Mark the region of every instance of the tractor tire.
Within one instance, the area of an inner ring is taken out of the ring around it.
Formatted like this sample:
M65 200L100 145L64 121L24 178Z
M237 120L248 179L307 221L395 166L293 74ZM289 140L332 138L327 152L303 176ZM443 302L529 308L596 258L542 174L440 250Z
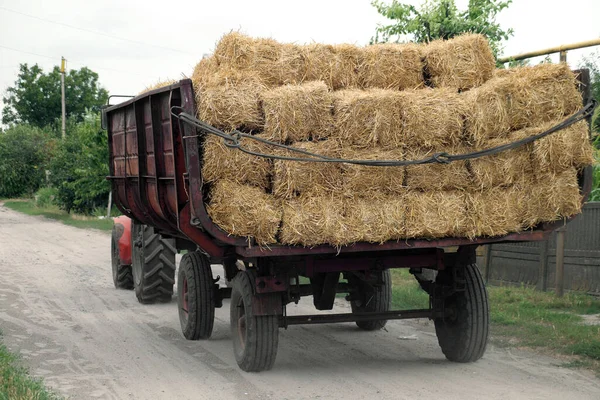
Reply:
M211 336L214 324L215 304L215 284L212 275L211 266L208 257L199 252L191 252L183 255L180 265L178 274L177 291L179 317L182 333L186 339L191 340L207 339Z
M455 293L444 300L444 306L446 310L451 310L451 318L435 319L435 328L439 344L446 358L451 361L464 363L476 361L482 357L487 345L489 330L489 308L487 291L478 268L476 264L470 264L465 267L465 291Z
M235 358L240 368L247 372L258 372L271 369L275 361L278 347L278 335L279 331L278 316L274 315L262 316L254 316L252 305L256 273L254 269L238 272L233 280L230 308L231 331Z
M133 289L133 278L131 265L122 265L120 257L120 251L118 243L117 233L115 227L113 227L111 239L111 253L112 273L114 285L116 289L124 289L129 290Z
M351 305L352 313L386 312L390 310L392 297L392 288L391 275L389 270L385 270L380 272L383 284L378 286L370 286L365 284L361 285L360 294L361 300L352 300ZM356 324L360 329L368 331L373 331L382 329L386 324L388 320L377 320L375 321L357 321Z
M148 304L158 302L168 302L172 299L175 273L175 259L176 251L175 244L173 239L165 239L150 226L132 223L132 267L134 286L136 296L139 302L143 304Z

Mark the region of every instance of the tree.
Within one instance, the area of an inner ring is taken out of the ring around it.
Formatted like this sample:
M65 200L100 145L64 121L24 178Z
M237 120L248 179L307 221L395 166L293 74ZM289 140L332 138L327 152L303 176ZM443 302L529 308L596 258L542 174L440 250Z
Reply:
M43 184L45 177L45 166L47 162L50 144L47 134L38 128L23 124L8 128L5 132L0 134L0 197L18 197L32 194Z
M420 8L394 0L389 4L376 0L371 3L381 15L394 21L391 25L377 26L376 33L371 42L379 42L400 41L405 36L416 42L429 42L436 39L450 39L460 34L468 32L481 33L487 37L495 55L501 50L501 42L508 39L513 33L513 29L503 30L496 21L497 14L508 7L513 0L469 0L467 9L463 11L457 9L454 0L427 0Z
M589 69L591 81L591 96L597 101L599 105L596 110L592 119L592 129L595 134L600 135L600 51L596 51L588 57L584 57L580 67ZM596 144L600 145L597 138Z
M37 64L30 67L26 64L21 64L18 76L13 86L9 87L3 100L5 104L2 114L2 124L14 124L25 123L42 128L55 122L61 115L61 100L60 71L58 67L54 67L52 71L46 74ZM85 67L78 70L74 69L69 71L65 78L66 113L68 118L73 118L77 121L82 121L87 110L99 111L101 105L106 103L109 93L98 85L98 74Z

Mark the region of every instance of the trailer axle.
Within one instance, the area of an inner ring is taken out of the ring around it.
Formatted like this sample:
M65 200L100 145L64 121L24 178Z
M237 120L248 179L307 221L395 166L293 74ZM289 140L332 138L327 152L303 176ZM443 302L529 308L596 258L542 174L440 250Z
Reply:
M290 325L313 324L338 323L343 322L369 321L380 320L394 320L407 319L426 318L430 319L443 318L445 313L429 309L418 309L416 310L403 310L372 313L353 313L331 314L300 315L294 316L281 316L279 320L279 326L285 328Z

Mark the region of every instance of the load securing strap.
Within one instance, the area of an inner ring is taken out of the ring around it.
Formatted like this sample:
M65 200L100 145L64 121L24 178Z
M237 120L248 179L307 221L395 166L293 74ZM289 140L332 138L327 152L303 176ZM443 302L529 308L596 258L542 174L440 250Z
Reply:
M230 133L225 132L198 119L191 115L184 112L182 107L175 106L171 108L171 114L180 121L198 128L201 132L211 134L222 138L225 145L230 148L238 150L250 155L276 160L325 163L342 163L359 165L388 167L429 164L433 163L446 164L456 161L473 159L496 154L531 143L568 127L591 116L597 106L597 102L593 98L587 105L558 124L543 132L506 144L478 151L462 154L449 154L445 152L438 152L426 158L415 160L363 160L336 158L326 156L274 142L249 134L235 130ZM241 145L242 139L254 140L268 145L286 150L292 153L300 154L307 157L296 157L262 153L249 150ZM196 138L200 135L183 136L183 139Z

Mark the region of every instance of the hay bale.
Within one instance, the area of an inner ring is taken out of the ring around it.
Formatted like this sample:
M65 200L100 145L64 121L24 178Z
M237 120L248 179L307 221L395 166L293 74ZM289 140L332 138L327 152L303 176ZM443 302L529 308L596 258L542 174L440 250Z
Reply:
M527 193L527 197L524 222L527 227L532 227L541 222L550 222L573 216L581 212L582 202L582 196L579 190L577 175L578 175L576 168L571 168L559 173L547 172L539 172L536 177L535 184L523 184Z
M420 88L424 85L422 55L422 46L410 43L408 44L397 44L388 43L384 44L375 44L364 48L363 53L362 62L359 68L358 77L360 86L364 88L378 88L399 90Z
M465 190L473 187L473 182L465 161L455 161L448 164L434 163L419 165L412 165L406 166L406 176L405 181L408 188L412 190L434 191L453 190ZM406 151L406 160L418 160L427 158L438 152L434 150L411 149ZM464 154L472 151L472 148L458 147L449 147L443 150L451 154Z
M573 167L580 169L586 166L594 163L594 148L590 139L590 129L587 121L584 120L565 128L533 143L533 152L536 168L543 171L560 172ZM541 126L536 129L529 129L531 134L538 134L549 129L561 121L555 121Z
M405 167L385 167L369 166L353 164L342 164L343 190L345 194L351 195L369 193L385 193L398 194L403 193L407 190L404 185ZM372 149L354 149L349 147L342 150L342 157L346 159L377 160L400 160L404 159L404 149L386 150L376 148Z
M194 87L195 92L197 93L212 80L214 80L214 78L217 74L219 69L218 63L214 56L204 58L198 62L194 68L191 79Z
M272 163L269 159L256 156L250 155L239 150L227 147L221 138L213 135L208 135L203 145L203 153L202 176L204 182L212 183L221 180L226 180L240 184L246 184L266 189L270 189L270 179L273 174L273 167ZM278 150L255 140L244 138L241 142L242 147L251 151L268 154L272 154ZM264 135L256 135L260 138Z
M349 89L333 93L334 119L334 130L331 136L338 138L349 145L360 147L371 147L383 141L387 143L398 142L392 139L401 137L402 128L401 99L400 92L391 90L377 89L364 90Z
M322 195L325 193L330 193L339 192L342 187L342 170L340 164L336 163L322 163L275 160L274 167L273 193L278 197L285 198L290 198L299 195ZM327 156L339 158L340 154L340 147L337 142L330 140L316 142L304 142L294 143L292 147ZM303 157L300 153L286 152L285 156L299 157Z
M332 100L327 85L321 81L314 81L299 85L287 85L262 92L262 101L265 118L264 131L267 136L280 142L315 140L329 136L333 125L332 108Z
M405 196L406 202L406 238L419 238L430 239L448 237L456 237L465 236L467 226L468 228L466 195L462 192L452 191L443 192L437 191L422 192L412 191Z
M280 202L271 195L265 193L262 189L224 180L219 180L210 188L210 199L207 205L207 212L213 222L230 235L249 237L254 237L259 245L265 245L277 243L277 235L282 216L282 207Z
M401 108L402 128L400 137L395 130L394 135L381 137L380 144L388 147L396 147L403 144L425 148L441 148L460 145L463 140L464 116L466 112L464 98L451 89L444 88L440 89L426 89L405 91L399 94L399 104Z
M481 87L472 90L465 94L465 99L468 111L466 115L465 128L469 140L473 143L480 144L484 143L487 139L505 136L511 131L540 125L546 122L560 120L582 108L582 99L577 87L577 81L574 75L566 64L541 64L533 67L515 68L513 72L502 77L494 78Z
M305 46L304 50L306 66L306 80L317 80L324 81L330 89L335 90L358 86L358 69L362 62L362 49L356 46L348 44L330 45L316 43Z
M196 91L198 114L200 119L218 128L226 130L240 129L247 131L260 130L264 125L264 119L260 103L261 93L266 90L266 86L255 76L250 75L244 76L240 74L225 70L220 70L205 84L198 84L200 90Z
M479 189L483 189L510 186L522 179L523 175L533 176L534 170L534 164L532 159L533 143L489 156L468 160L468 169L470 170L475 186ZM483 145L477 147L473 150L483 150L510 143L531 136L527 129L511 133L504 138L491 139Z
M280 233L281 243L290 245L315 246L321 244L330 244L336 246L347 244L349 236L344 218L346 204L343 198L338 196L300 196L284 202L282 223Z
M366 189L362 194L366 197L358 198L346 198L346 213L344 218L347 236L345 238L344 244L349 244L357 242L383 243L390 240L399 240L405 238L406 234L406 202L404 197L405 193L388 196L382 195L378 191L369 193Z
M425 66L425 73L433 87L448 87L463 91L479 86L492 77L495 69L495 59L487 40L482 34L466 34L447 40L437 40L430 43L424 48Z
M494 187L481 191L473 192L467 194L467 213L468 221L464 236L471 238L483 236L492 237L504 235L513 232L520 232L523 228L523 214L527 199L526 192L520 188L511 186L503 188L499 187Z

